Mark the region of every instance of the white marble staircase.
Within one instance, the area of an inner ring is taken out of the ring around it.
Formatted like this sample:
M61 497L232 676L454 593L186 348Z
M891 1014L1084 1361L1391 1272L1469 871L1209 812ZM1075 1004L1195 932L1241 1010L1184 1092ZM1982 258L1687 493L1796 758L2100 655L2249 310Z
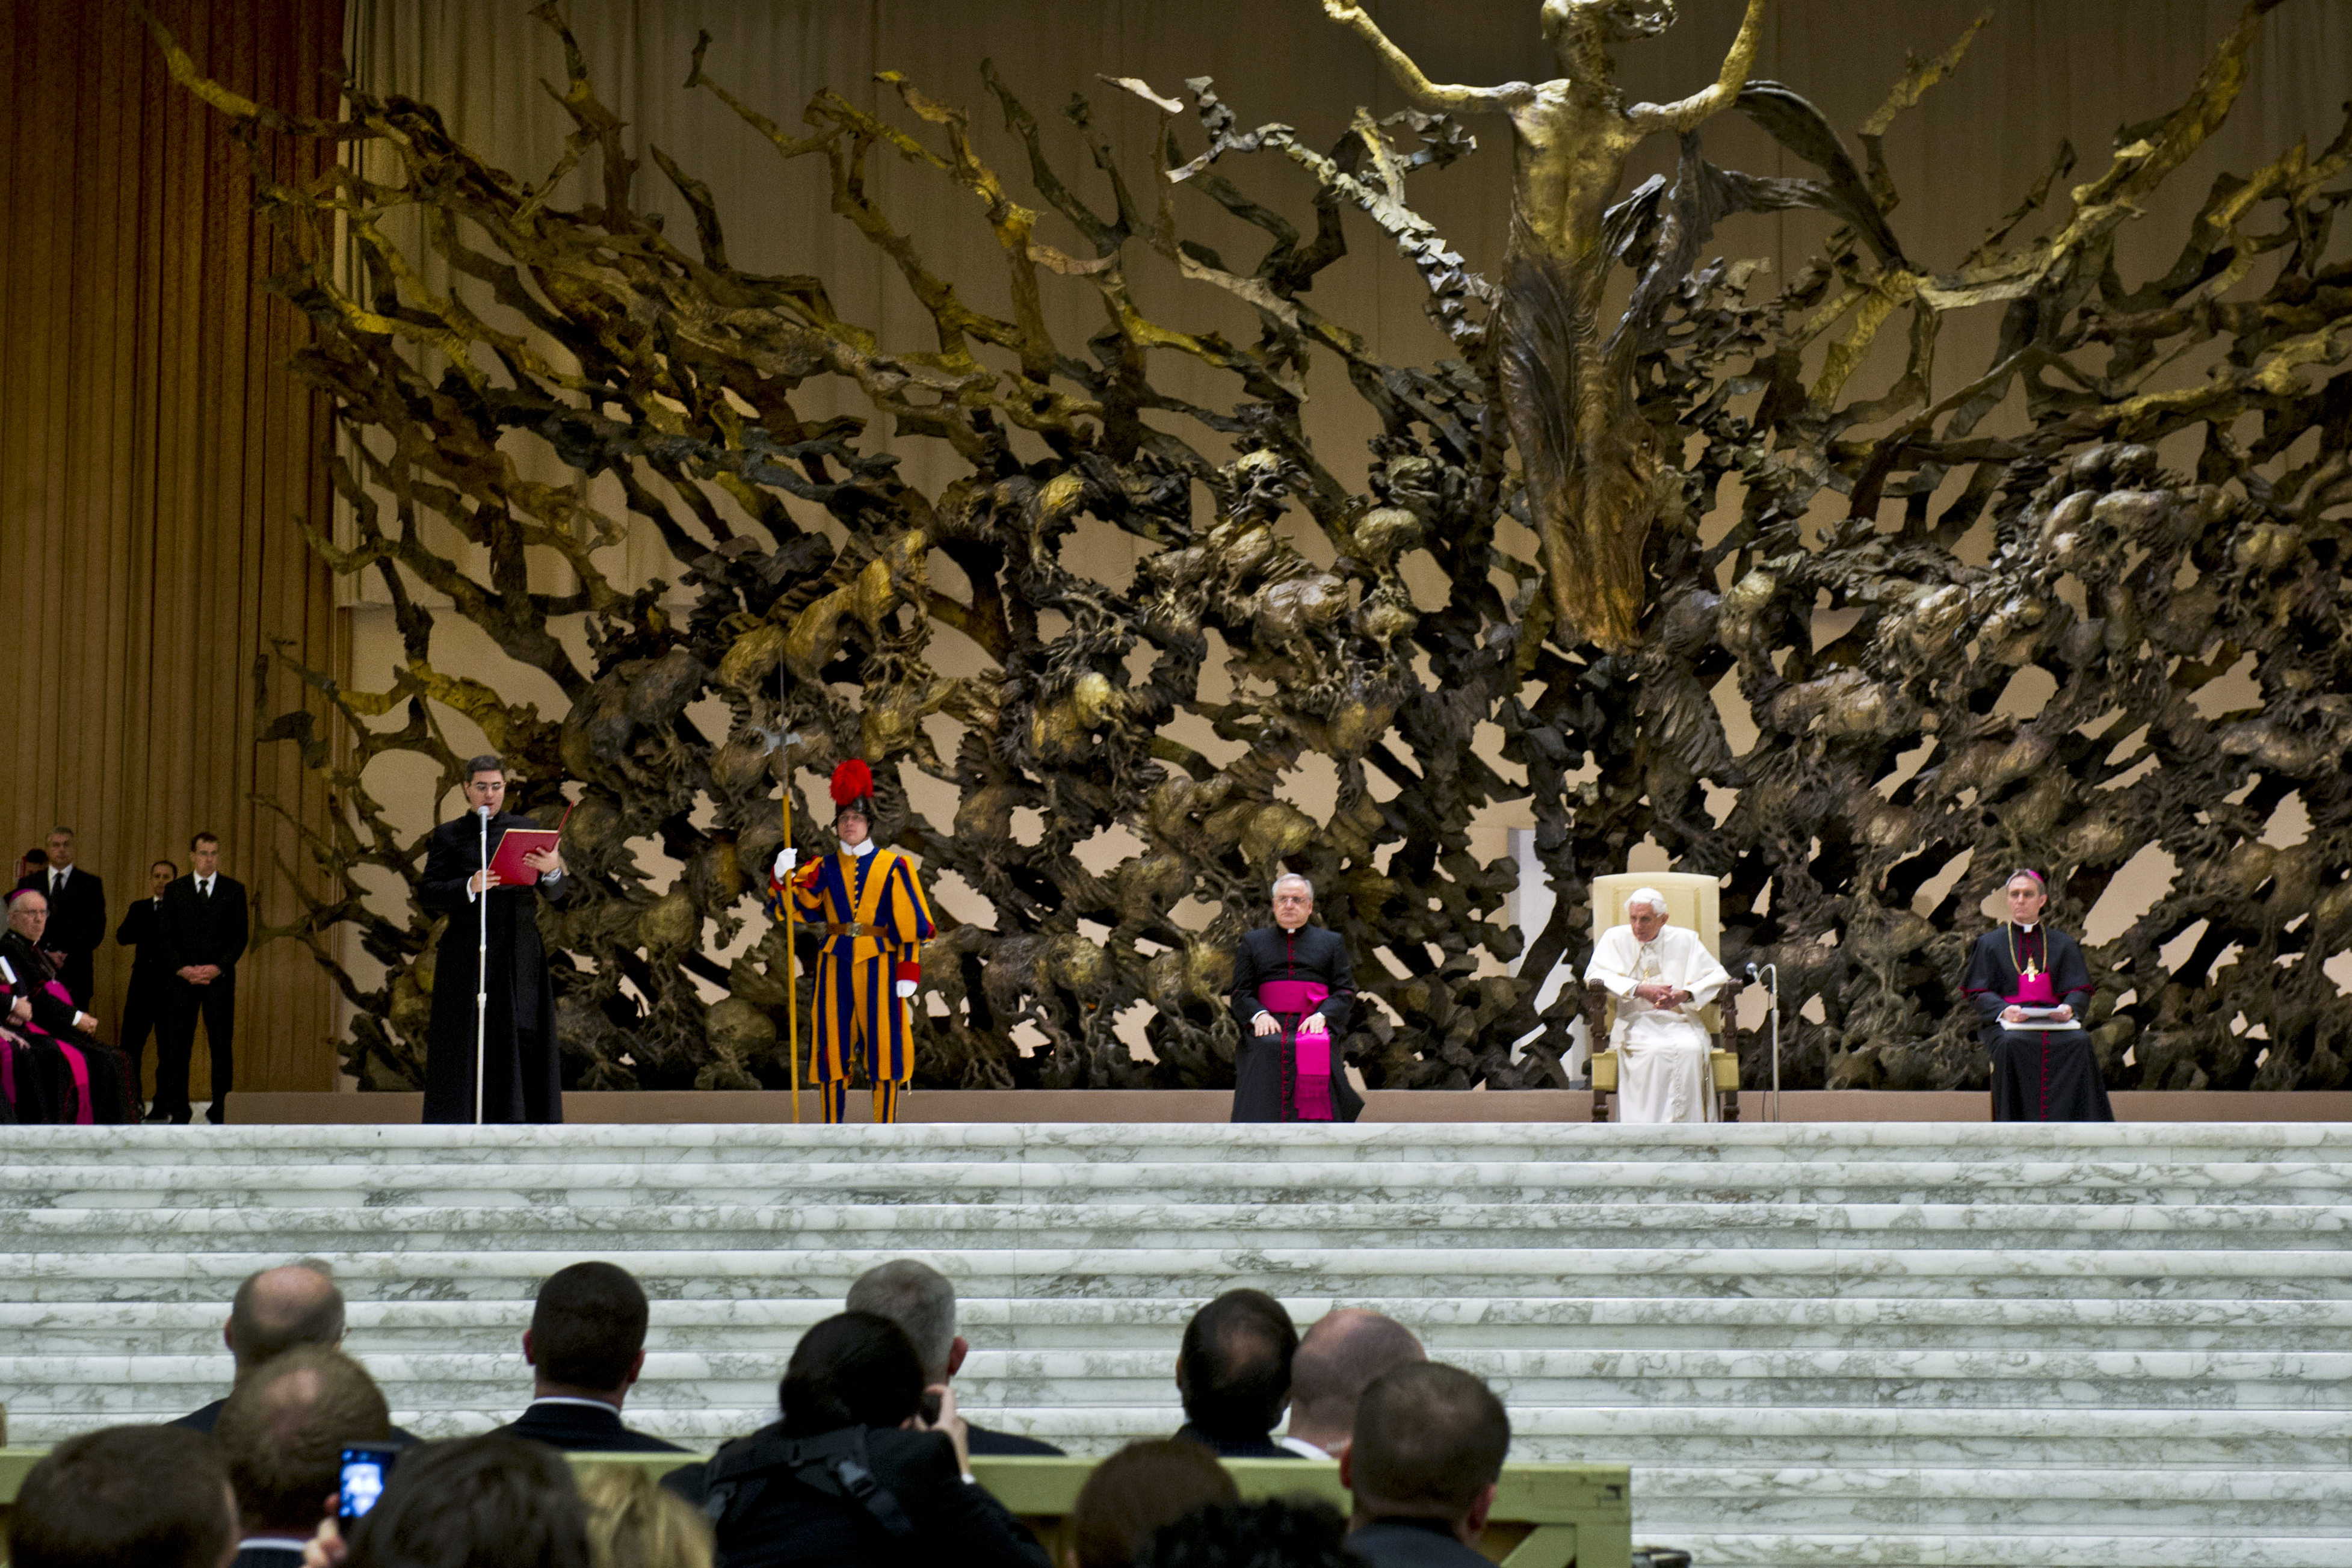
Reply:
M630 1420L699 1446L766 1420L789 1348L867 1265L921 1256L958 1280L971 1354L959 1390L986 1421L1094 1452L1173 1427L1173 1346L1192 1308L1232 1283L1272 1289L1303 1323L1337 1302L1376 1307L1416 1327L1437 1354L1493 1379L1514 1415L1516 1458L1631 1463L1637 1538L1688 1547L1704 1564L1983 1565L1987 1568L2352 1568L2352 1130L2306 1124L2037 1128L1901 1124L1685 1128L1438 1124L1283 1129L1178 1125L687 1128L0 1129L0 1389L13 1443L44 1443L98 1424L178 1415L224 1388L223 1304L246 1272L307 1255L330 1259L352 1302L350 1346L375 1371L404 1424L431 1435L483 1429L515 1408L527 1385L516 1344L536 1279L583 1257L619 1261L655 1296L652 1352Z

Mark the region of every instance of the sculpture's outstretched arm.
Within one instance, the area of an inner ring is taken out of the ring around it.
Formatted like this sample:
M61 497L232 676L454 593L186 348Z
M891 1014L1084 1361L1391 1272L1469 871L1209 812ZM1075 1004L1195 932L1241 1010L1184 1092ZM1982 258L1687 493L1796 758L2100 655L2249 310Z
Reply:
M1644 133L1659 131L1689 131L1733 102L1748 77L1757 52L1767 0L1748 0L1745 16L1717 80L1696 94L1670 104L1637 104L1627 115L1636 130Z
M1486 88L1432 83L1412 58L1388 38L1374 19L1354 0L1322 0L1326 16L1352 28L1379 53L1402 89L1423 108L1463 112L1506 111L1533 97L1534 89L1528 83L1515 82Z

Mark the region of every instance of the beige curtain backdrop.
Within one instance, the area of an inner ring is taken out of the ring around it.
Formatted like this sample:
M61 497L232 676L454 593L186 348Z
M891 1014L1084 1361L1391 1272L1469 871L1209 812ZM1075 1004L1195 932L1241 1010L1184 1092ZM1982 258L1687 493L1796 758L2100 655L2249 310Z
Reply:
M144 889L150 861L166 856L185 868L188 836L208 828L224 838L224 870L248 885L264 920L288 921L297 908L278 863L301 864L296 836L252 796L267 796L306 823L322 818L323 790L284 745L257 751L251 668L281 638L310 663L331 665L336 647L329 576L302 542L295 518L330 515L320 451L325 409L282 368L300 330L295 311L257 287L274 266L268 228L255 216L247 155L216 114L173 88L150 39L121 0L12 0L0 5L0 556L14 675L0 792L0 848L8 868L56 822L79 830L81 863L105 879L111 925ZM331 116L342 31L341 0L144 0L209 72L265 101ZM304 949L278 942L241 965L237 1031L238 1088L322 1089L334 1082L330 986ZM130 965L110 933L98 967L97 1013L111 1037ZM305 177L319 167L320 148L270 146L277 177ZM209 1081L200 1044L194 1083Z

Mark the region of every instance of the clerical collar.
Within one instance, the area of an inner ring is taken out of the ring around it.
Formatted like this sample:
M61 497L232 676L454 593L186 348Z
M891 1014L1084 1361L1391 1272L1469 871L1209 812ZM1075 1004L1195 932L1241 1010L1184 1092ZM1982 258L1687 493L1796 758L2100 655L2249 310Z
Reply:
M855 858L864 858L873 853L876 847L874 841L869 837L854 846L845 847L843 853Z
M2017 928L2021 932L2031 935L2037 928L2037 922L2019 922Z

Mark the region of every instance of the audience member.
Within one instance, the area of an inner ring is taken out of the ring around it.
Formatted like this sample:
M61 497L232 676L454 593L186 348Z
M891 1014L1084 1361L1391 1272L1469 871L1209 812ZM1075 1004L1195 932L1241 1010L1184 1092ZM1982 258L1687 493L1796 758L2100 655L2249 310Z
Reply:
M1202 1508L1238 1503L1237 1487L1216 1456L1202 1444L1184 1438L1134 1441L1095 1467L1082 1488L1068 1519L1066 1568L1129 1568L1152 1533Z
M851 1286L845 1302L845 1310L870 1312L895 1321L910 1339L921 1364L926 1385L947 1385L962 1364L971 1347L957 1332L957 1302L952 1284L941 1274L919 1261L902 1258L880 1265L860 1276ZM984 1456L1059 1456L1063 1450L1035 1439L982 1427L965 1418L969 1452Z
M131 1120L135 1100L122 1057L94 1037L99 1020L73 1003L60 978L58 957L45 946L49 913L47 896L37 888L20 888L7 893L7 926L0 934L0 1019L24 1045L22 1052L11 1052L11 1072L5 1087L21 1121L35 1122L116 1123ZM21 1075L13 1070L19 1060L27 1069Z
M44 945L60 957L60 978L76 1007L87 1010L94 995L93 954L104 940L106 925L105 899L101 879L76 865L76 836L71 828L60 826L52 829L47 839L46 868L21 876L18 886L43 891L48 901L50 921Z
M1365 1386L1394 1366L1424 1361L1427 1353L1412 1331L1391 1318L1361 1309L1339 1309L1326 1314L1305 1332L1291 1361L1289 1430L1280 1445L1307 1458L1329 1459L1344 1452L1350 1440L1359 1399Z
M352 1530L344 1568L592 1568L587 1512L569 1462L545 1446L495 1435L422 1445L403 1453L375 1506Z
M813 1326L796 1346L780 1389L781 1421L724 1447L707 1464L675 1471L667 1482L714 1519L720 1568L864 1568L883 1563L928 1568L947 1561L973 1568L1051 1568L1035 1538L971 1478L963 1426L946 1385L926 1386L916 1350L895 1322L869 1312L844 1312ZM927 1394L940 1401L936 1417L924 1413Z
M1139 1568L1363 1568L1341 1549L1342 1520L1328 1505L1307 1499L1274 1500L1197 1510L1153 1533L1147 1546L1134 1560Z
M1199 1310L1185 1328L1176 1370L1176 1382L1187 1422L1176 1435L1206 1444L1223 1458L1298 1458L1294 1452L1275 1443L1271 1435L1288 1400L1291 1360L1300 1342L1291 1318L1278 1301L1260 1290L1241 1289L1225 1292Z
M534 1397L520 1419L497 1430L499 1435L541 1442L569 1452L679 1452L677 1446L625 1426L620 1409L643 1368L650 1308L640 1286L628 1272L610 1263L591 1260L567 1267L544 1280L538 1293L530 1327L521 1340L524 1358L534 1369Z
M168 886L158 917L166 974L164 1008L160 1019L155 1097L147 1120L187 1124L193 1114L188 1079L194 1037L201 1016L210 1054L211 1097L205 1121L223 1124L234 1077L233 1047L236 966L248 942L249 926L246 888L218 871L222 850L217 835L201 831L190 840L191 873Z
M7 1562L16 1568L224 1568L236 1555L236 1512L223 1459L215 1445L197 1434L172 1427L117 1426L83 1435L61 1444L24 1476L6 1522Z
M221 1408L215 1429L237 1504L241 1534L235 1568L299 1568L305 1542L336 1506L341 1450L346 1444L386 1442L392 1432L385 1399L365 1370L340 1351L316 1344L299 1344L282 1352L240 1383Z
M1487 1562L1475 1548L1486 1524L1509 1442L1509 1423L1503 1405L1480 1378L1453 1366L1423 1363L1398 1367L1374 1381L1361 1394L1352 1441L1340 1461L1341 1479L1351 1490L1355 1508L1347 1549L1372 1568L1481 1568Z
M306 1262L258 1271L240 1283L222 1336L235 1361L233 1392L273 1358L298 1345L339 1346L345 1331L345 1300L321 1263ZM214 1432L226 1397L214 1401L172 1424L204 1433ZM415 1442L414 1436L395 1426L391 1435L401 1442Z
M715 1545L708 1521L679 1496L656 1485L644 1467L610 1464L591 1466L579 1474L579 1485L588 1514L589 1549L593 1568L713 1568Z
M134 1097L142 1096L145 1079L143 1060L148 1039L159 1030L169 973L165 964L159 917L164 892L179 872L173 860L160 858L150 867L150 896L131 901L115 932L117 944L133 949L132 967L125 990L117 1046L125 1057Z

